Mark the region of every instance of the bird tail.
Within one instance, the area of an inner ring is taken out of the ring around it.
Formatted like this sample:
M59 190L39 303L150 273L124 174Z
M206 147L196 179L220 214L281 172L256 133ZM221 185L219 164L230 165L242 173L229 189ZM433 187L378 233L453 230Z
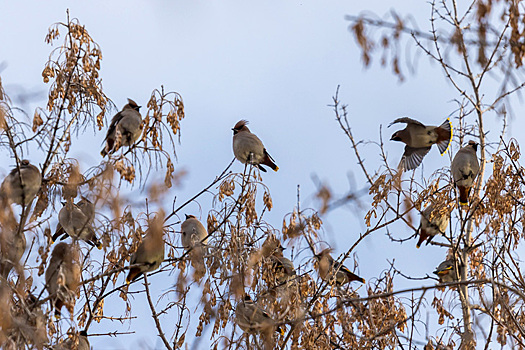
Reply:
M418 230L419 235L419 239L416 245L416 248L420 248L421 245L429 236L425 230L424 230L420 227Z
M457 187L459 191L459 201L460 205L468 205L469 203L469 201L470 187L458 186Z
M449 118L447 118L439 127L435 129L438 135L437 144L439 150L442 155L447 151L450 145L453 135L453 128Z
M265 148L264 150L265 158L261 164L265 165L271 168L272 170L277 171L278 171L279 167L275 164L273 159L267 152Z
M447 118L443 123L435 129L438 135L437 141L437 145L440 152L442 156L448 149L452 140L453 131L452 127L452 123L450 122L450 118Z
M140 269L138 268L131 268L126 279L126 283L128 284L132 281L136 279L140 276Z

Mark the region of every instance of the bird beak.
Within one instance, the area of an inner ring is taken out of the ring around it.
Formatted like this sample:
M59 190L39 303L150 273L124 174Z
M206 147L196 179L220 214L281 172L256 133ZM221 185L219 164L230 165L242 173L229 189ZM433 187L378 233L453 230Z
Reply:
M185 214L186 221L187 220L191 217L187 214Z

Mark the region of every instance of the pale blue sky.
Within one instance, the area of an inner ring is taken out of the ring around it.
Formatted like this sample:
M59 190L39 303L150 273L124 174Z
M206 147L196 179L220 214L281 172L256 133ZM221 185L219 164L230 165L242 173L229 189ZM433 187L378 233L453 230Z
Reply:
M354 133L358 139L378 140L379 124L384 126L397 117L407 115L426 123L438 125L458 107L452 101L456 96L437 65L422 56L418 61L418 76L409 76L402 85L389 69L380 69L377 56L370 70L363 70L359 52L343 15L369 10L382 15L390 10L391 1L274 1L256 2L238 1L97 1L81 2L5 1L0 4L0 61L8 64L0 74L8 93L20 86L30 90L46 92L48 87L42 82L41 73L51 48L43 42L47 29L54 22L65 21L67 7L73 17L77 17L101 47L103 56L101 75L105 92L120 109L128 96L144 106L152 90L164 85L166 89L179 92L184 99L187 117L182 123L181 145L177 147L178 166L190 172L176 193L182 202L206 186L233 158L231 147L231 127L240 119L250 120L250 129L260 137L280 168L280 172L263 174L264 182L271 190L275 207L265 218L280 229L283 216L292 210L296 202L296 185L301 184L303 207L314 206L312 174L329 183L335 193L345 193L348 189L347 175L352 172L360 189L365 186L349 144L336 122L329 104L337 86L341 84L340 97L348 105ZM365 240L357 250L360 275L368 280L388 268L392 260L409 275L421 276L432 271L444 259L445 249L434 247L415 248L415 240L401 245L390 242L381 230ZM131 324L135 335L89 339L94 349L131 348L142 342L152 346L159 341L143 295L138 295L133 313L142 319ZM365 227L349 210L340 209L324 217L325 240L331 243L338 253L345 251ZM105 134L105 130L95 134L87 132L72 153L82 159L84 169L100 162L99 149ZM430 6L424 1L395 2L398 12L415 14L423 29L430 14ZM388 141L395 127L384 131L391 164L396 165L403 151L403 144ZM449 164L449 156L441 157L435 148L425 159L425 173ZM93 325L89 332L128 330L127 326L105 321ZM362 152L371 170L380 163L376 147L367 145ZM399 238L412 234L406 226L398 225L392 233ZM205 216L212 202L209 195L200 201ZM165 291L173 281L167 277L158 291ZM0 173L7 173L11 164L6 162L0 169ZM199 215L199 206L194 205L186 210ZM399 287L415 286L414 282L405 283L400 280ZM195 330L191 329L186 339L191 343ZM115 312L121 312L124 307L116 302ZM29 159L37 163L43 160L29 155ZM242 165L235 163L233 170L241 171ZM210 339L205 331L201 345Z

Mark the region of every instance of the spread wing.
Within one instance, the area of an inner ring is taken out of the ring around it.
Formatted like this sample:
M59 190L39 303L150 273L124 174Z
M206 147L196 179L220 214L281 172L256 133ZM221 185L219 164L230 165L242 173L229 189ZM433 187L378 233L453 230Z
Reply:
M401 160L399 164L399 168L407 171L415 169L420 165L422 161L426 154L430 151L431 147L417 148L412 147L408 146L405 146L405 150Z
M403 123L417 125L422 127L426 127L424 124L418 121L408 117L403 117L399 118L390 123L388 126L389 127L394 124L399 123Z

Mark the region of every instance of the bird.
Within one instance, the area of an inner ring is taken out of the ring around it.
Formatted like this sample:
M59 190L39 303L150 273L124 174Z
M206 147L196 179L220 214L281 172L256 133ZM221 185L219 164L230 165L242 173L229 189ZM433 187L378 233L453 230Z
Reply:
M10 272L15 266L19 265L21 259L26 249L26 238L23 230L18 230L15 228L4 228L0 233L0 275L7 279Z
M112 119L105 138L105 146L100 153L103 157L116 151L117 151L120 146L132 146L140 136L142 131L142 117L139 111L141 107L134 101L128 98L128 103L123 107L122 111L118 112Z
M233 132L233 151L236 158L243 164L252 164L257 166L261 171L266 172L266 169L261 166L263 165L267 166L276 171L279 169L274 160L268 153L261 140L247 128L248 121L244 120L241 120L235 124L234 128L232 128Z
M425 208L421 214L421 219L419 227L417 231L419 235L419 240L415 247L419 248L424 241L427 240L426 244L428 245L435 235L444 234L449 223L449 217L447 213L442 213L438 211L434 210L434 205L431 204Z
M442 156L449 147L453 134L452 125L448 117L440 126L427 126L418 121L408 117L403 117L397 119L390 123L389 127L396 123L406 123L405 129L397 131L391 136L391 140L402 142L406 144L404 152L398 167L407 171L415 169L420 165L424 157L430 150L432 145L436 144Z
M143 264L137 267L131 267L125 282L128 284L141 276L142 274L156 270L164 260L164 245L165 245L163 237L164 231L162 225L162 220L157 218L151 222L149 227L143 240L139 246L136 252L132 254L130 261L130 266L137 264Z
M62 308L65 304L73 305L77 288L80 284L81 274L81 268L79 262L79 251L75 244L69 244L62 242L54 247L48 267L45 274L46 286L53 306L55 310L55 317L60 317Z
M55 233L52 237L52 241L55 241L58 237L62 236L61 241L69 236L75 239L80 239L85 241L92 246L95 246L101 250L102 244L98 239L93 228L93 223L95 215L95 208L93 203L83 196L80 201L75 204L71 200L67 200L58 215L59 222L57 225Z
M478 144L474 141L470 140L467 145L460 149L453 158L451 165L451 171L455 186L456 186L459 192L459 201L460 205L464 206L468 205L470 192L475 180L479 173L480 167L476 152Z
M236 323L243 331L248 333L267 332L275 327L275 330L282 334L284 330L281 326L275 326L275 320L265 311L254 302L249 295L246 294L241 301L238 302L235 309L235 319Z
M283 251L286 249L280 244L269 257L271 261L273 270L275 275L275 280L279 286L280 285L285 284L288 280L296 275L296 272L292 261L285 257L284 258Z
M186 213L185 217L186 217L185 221L181 225L181 230L182 234L181 239L182 244L185 249L188 250L192 248L197 244L206 244L208 235L207 231L200 221L193 215L187 215Z
M331 249L328 248L313 256L318 262L318 273L322 280L328 282L335 281L336 285L341 286L350 282L354 281L358 281L365 284L365 279L358 276L352 272L345 266L340 263L335 261L332 257L330 253Z
M30 163L29 160L24 159L20 163L19 167L13 168L5 179L0 187L0 196L4 202L6 201L21 205L28 205L38 193L41 187L42 177L38 168Z
M54 347L51 349L58 350L68 350L72 349L83 350L90 350L90 344L87 337L87 333L84 329L78 333L78 342L75 348L74 346L75 342L74 338L70 338L58 344Z
M439 265L433 273L437 275L439 279L440 283L446 283L458 281L458 275L456 271L455 259L448 259L439 264Z

